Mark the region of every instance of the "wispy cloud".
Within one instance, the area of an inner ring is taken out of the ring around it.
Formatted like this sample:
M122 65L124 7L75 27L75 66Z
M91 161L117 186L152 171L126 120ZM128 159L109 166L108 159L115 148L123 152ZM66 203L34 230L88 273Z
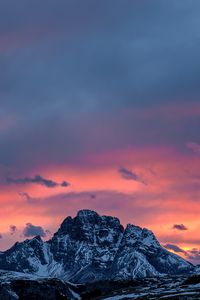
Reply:
M36 176L32 178L33 177L17 178L9 178L11 177L6 178L6 182L9 184L39 184L49 188L53 188L61 186L62 187L68 187L70 184L68 182L64 181L62 183L58 183L52 180L43 178L42 176L38 175L36 175Z
M177 253L185 253L185 251L178 246L174 244L165 244L164 247L165 248L168 250L172 250Z
M119 174L120 172L121 177L125 179L126 180L131 180L139 182L145 185L147 185L147 184L139 175L134 172L123 167L120 167L118 170Z
M174 224L172 228L177 230L184 231L188 230L188 228L183 224Z

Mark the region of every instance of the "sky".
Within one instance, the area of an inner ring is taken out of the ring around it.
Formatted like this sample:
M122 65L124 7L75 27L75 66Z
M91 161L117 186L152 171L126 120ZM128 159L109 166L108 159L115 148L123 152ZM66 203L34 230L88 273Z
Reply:
M55 1L23 0L0 0L0 205L0 251L5 250L15 242L30 238L37 234L46 239L50 238L64 218L70 215L75 216L78 210L85 208L95 210L100 214L117 216L124 226L130 223L151 229L164 247L195 263L200 263L200 239L199 235L200 221L200 83L200 4L199 0L170 0L166 1L154 0L59 0Z

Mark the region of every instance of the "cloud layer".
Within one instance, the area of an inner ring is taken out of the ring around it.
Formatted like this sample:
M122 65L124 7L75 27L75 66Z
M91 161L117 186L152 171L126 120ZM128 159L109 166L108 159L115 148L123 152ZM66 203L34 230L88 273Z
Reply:
M0 19L1 44L0 53L0 67L2 71L0 77L1 112L0 117L0 163L23 172L37 164L63 163L64 162L78 164L87 153L99 153L112 149L128 148L134 146L161 144L198 146L199 140L198 134L200 109L199 102L200 89L199 84L199 18L198 13L200 6L199 1L195 0L191 4L186 0L155 1L151 3L147 0L123 3L112 0L100 2L94 6L93 1L87 0L87 5L80 1L50 1L47 6L38 2L30 1L29 5L23 0L17 6L14 0L1 2Z

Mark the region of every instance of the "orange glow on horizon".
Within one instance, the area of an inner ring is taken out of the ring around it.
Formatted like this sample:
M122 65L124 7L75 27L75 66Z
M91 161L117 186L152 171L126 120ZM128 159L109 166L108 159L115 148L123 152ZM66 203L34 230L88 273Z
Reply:
M28 173L32 175L41 174L44 178L51 179L59 183L65 180L70 183L70 187L64 187L48 188L39 184L3 185L0 192L1 202L6 204L4 211L0 211L1 221L1 233L7 235L9 229L10 223L15 224L21 231L24 225L28 222L48 228L52 231L56 231L63 218L70 214L75 215L77 211L83 208L95 209L101 213L108 214L119 217L123 225L130 223L151 229L162 243L174 243L184 249L191 249L199 246L197 238L200 222L198 217L200 213L200 207L197 199L200 194L199 190L190 190L190 185L195 184L195 174L198 174L199 166L199 157L188 158L187 155L177 153L174 149L161 148L160 151L151 149L130 149L123 152L111 155L111 153L103 154L104 165L101 164L102 157L90 157L90 164L95 162L95 158L97 163L97 168L70 166L58 166L38 167ZM147 181L147 186L138 181L130 180L125 180L118 171L119 166L124 166L138 174L138 176ZM102 202L105 200L91 199L86 196L81 197L82 193L101 193L99 192L111 193L109 197L111 204ZM181 224L183 223L188 227L188 231L181 232L172 229L173 224ZM28 194L33 201L23 197L19 194L23 192ZM2 238L1 244L1 248L5 248L12 242L8 241L4 246ZM194 174L194 178L187 176L188 169L190 174ZM54 212L61 205L60 209L55 215ZM123 200L123 195L127 195L127 200ZM63 198L66 194L66 202ZM67 198L70 194L72 198ZM117 197L121 197L119 202Z

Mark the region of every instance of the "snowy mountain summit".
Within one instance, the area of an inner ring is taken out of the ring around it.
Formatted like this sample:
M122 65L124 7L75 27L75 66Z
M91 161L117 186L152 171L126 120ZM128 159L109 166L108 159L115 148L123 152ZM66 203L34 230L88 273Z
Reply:
M194 271L194 266L180 257L162 248L154 235L151 231L130 224L124 229L120 223L119 219L109 216L100 216L95 211L87 210L80 210L75 218L69 216L64 220L59 229L49 241L45 242L39 237L16 244L8 250L0 254L0 269L31 274L38 276L49 277L55 277L78 283L106 280L131 279L139 277L147 277L158 276L166 274L171 275L187 274Z

